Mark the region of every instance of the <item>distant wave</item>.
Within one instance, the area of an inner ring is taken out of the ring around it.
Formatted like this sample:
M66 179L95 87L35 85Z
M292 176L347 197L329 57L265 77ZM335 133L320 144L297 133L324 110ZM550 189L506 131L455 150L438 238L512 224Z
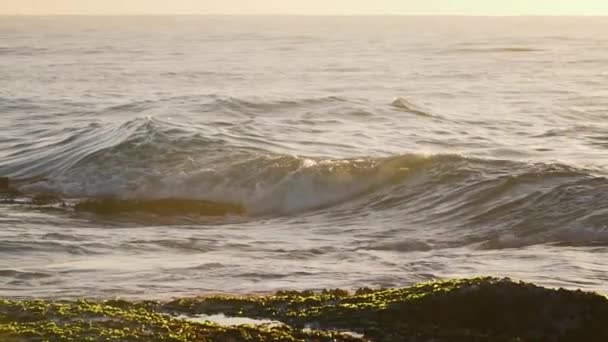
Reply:
M401 97L398 97L393 100L394 101L390 104L395 108L408 112L418 115L432 117L436 115L434 115L428 111L424 110L418 106L411 102L405 98Z
M356 103L356 99L350 99L337 96L331 96L311 97L275 99L230 97L207 94L208 95L186 96L177 96L158 99L154 101L149 100L132 102L113 106L106 109L104 114L115 112L126 112L133 113L142 112L147 109L157 107L162 104L181 105L193 104L201 112L227 111L235 114L252 115L262 113L269 113L276 110L285 109L292 109L301 107L309 109L318 106L329 106L333 104Z
M519 46L506 46L504 47L477 47L459 48L455 48L447 51L458 53L518 53L541 52L545 50L541 49L529 47Z

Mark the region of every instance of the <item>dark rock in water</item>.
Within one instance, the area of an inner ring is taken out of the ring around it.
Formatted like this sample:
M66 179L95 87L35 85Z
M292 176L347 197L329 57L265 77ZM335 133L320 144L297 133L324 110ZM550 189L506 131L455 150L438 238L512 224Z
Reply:
M230 214L241 214L245 213L245 208L237 204L207 201L201 200L177 199L137 200L128 200L108 198L109 199L101 199L89 200L78 203L74 206L74 210L90 212L102 215L116 215L135 212L141 212L167 216L176 215L222 216Z
M56 195L54 194L46 194L42 193L44 194L38 194L33 197L32 196L31 202L32 204L37 205L41 205L41 206L54 204L58 203L62 203L62 199Z
M112 300L101 303L88 301L58 302L39 300L0 300L0 341L46 340L53 341L72 341L97 340L102 335L106 341L417 341L608 341L608 298L589 292L547 289L531 284L496 278L477 278L426 283L407 288L374 290L366 288L352 295L342 290L331 290L318 293L289 291L267 296L218 296L177 299L170 302L130 302L122 300ZM180 319L178 315L219 314L230 316L269 319L286 323L278 326L258 325L223 326L208 322L196 323ZM356 337L339 331L358 333L364 337Z
M608 317L608 300L598 294L574 291L546 289L532 284L513 282L508 279L479 278L477 279L451 280L421 284L410 288L360 291L353 295L333 294L291 294L260 298L216 297L175 301L165 305L166 309L173 312L210 314L222 312L226 314L280 320L294 327L315 326L324 329L333 329L355 331L374 341L608 341L608 325L603 323Z
M20 191L19 191L11 184L11 180L7 177L0 177L0 201L10 201L16 197L22 195Z
M9 191L9 184L10 186L9 178L7 177L0 177L0 192L5 192Z
M13 204L15 201L15 197L19 196L19 192L15 189L11 188L10 179L7 177L0 177L0 204Z

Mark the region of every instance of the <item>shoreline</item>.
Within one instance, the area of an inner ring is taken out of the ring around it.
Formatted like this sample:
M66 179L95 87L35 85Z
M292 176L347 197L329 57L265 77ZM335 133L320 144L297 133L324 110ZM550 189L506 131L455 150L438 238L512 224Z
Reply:
M353 293L339 289L316 292L280 291L271 295L246 295L242 296L214 295L176 299L169 301L129 301L118 299L99 301L83 299L71 301L0 299L0 341L284 341L584 341L608 341L608 298L598 293L546 288L529 283L496 278L484 277L467 279L434 281L403 288L376 289L362 288Z

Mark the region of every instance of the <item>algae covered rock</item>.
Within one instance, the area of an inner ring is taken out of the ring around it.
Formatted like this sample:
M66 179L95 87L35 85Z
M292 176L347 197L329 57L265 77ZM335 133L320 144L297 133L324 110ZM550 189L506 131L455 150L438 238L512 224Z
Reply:
M531 284L496 278L477 278L431 282L406 288L390 289L362 289L353 294L340 290L328 290L321 292L281 292L266 296L214 296L178 299L168 302L111 300L106 302L25 300L0 300L0 341L368 341L608 341L608 301L605 297L589 292L547 289ZM181 318L203 314L210 315L220 313L230 316L268 319L285 323L277 325L251 325L223 326L209 322L193 322ZM364 336L350 335L344 332L353 332Z
M6 342L21 341L71 341L75 342L86 341L173 341L177 342L194 341L336 341L352 342L362 340L357 338L332 332L310 331L301 330L282 325L278 326L260 325L222 326L209 322L190 322L155 311L146 304L121 302L119 306L113 306L114 302L98 303L85 301L67 302L58 302L38 300L22 301L0 300L0 341Z
M211 314L221 312L248 317L269 318L284 322L294 327L314 327L320 329L346 330L357 332L374 341L608 341L608 299L597 294L577 291L547 289L531 284L496 278L475 278L477 279L450 280L426 283L407 288L374 290L364 289L352 295L346 295L342 292L306 293L284 293L263 297L212 297L193 299L183 299L164 304L162 308L170 312Z

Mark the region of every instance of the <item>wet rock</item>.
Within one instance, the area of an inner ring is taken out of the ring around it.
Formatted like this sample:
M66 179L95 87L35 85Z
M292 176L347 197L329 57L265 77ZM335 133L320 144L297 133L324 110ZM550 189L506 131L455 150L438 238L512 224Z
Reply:
M9 178L5 177L0 177L0 192L8 192L9 190L9 184L10 186Z
M315 292L286 291L266 296L216 296L178 299L168 302L111 300L102 303L86 301L59 302L40 300L0 300L0 341L82 341L86 340L97 341L100 335L106 341L381 341L608 341L608 298L589 292L549 289L526 283L494 278L475 278L470 279L429 282L406 288L388 289L362 289L353 294L338 289ZM277 326L257 325L223 326L208 322L190 322L177 317L221 313L230 316L280 321L286 324Z
M16 197L21 195L21 193L11 184L11 180L7 177L0 177L0 201L6 202L10 202Z
M260 297L211 297L195 299L182 299L165 304L163 308L171 312L215 314L221 312L231 315L275 319L296 327L314 326L323 329L350 331L357 332L374 341L583 341L608 341L608 327L603 323L608 317L608 300L603 296L588 292L547 289L531 284L496 278L474 278L476 279L452 280L426 283L403 289L361 290L347 296L334 290L312 295L308 292L281 292L274 296Z
M222 216L233 214L245 214L245 209L242 205L229 203L216 202L201 200L176 199L138 200L132 199L120 199L108 198L102 199L87 200L78 203L73 207L77 211L89 212L101 215L117 215L136 212L151 213L162 216L181 215Z
M50 194L40 193L42 194L37 194L31 198L31 203L35 205L39 205L42 206L55 204L59 203L63 203L61 198L58 196L54 194Z
M9 178L5 177L0 177L0 204L13 204L15 201L16 191L10 188L10 182Z
M155 311L141 303L131 303L124 301L113 301L102 303L81 300L72 302L35 300L0 300L0 341L51 341L55 342L72 341L105 341L128 342L169 341L173 342L200 341L277 341L360 342L365 340L360 338L334 332L311 331L282 326L256 325L223 326L210 322L192 322Z

